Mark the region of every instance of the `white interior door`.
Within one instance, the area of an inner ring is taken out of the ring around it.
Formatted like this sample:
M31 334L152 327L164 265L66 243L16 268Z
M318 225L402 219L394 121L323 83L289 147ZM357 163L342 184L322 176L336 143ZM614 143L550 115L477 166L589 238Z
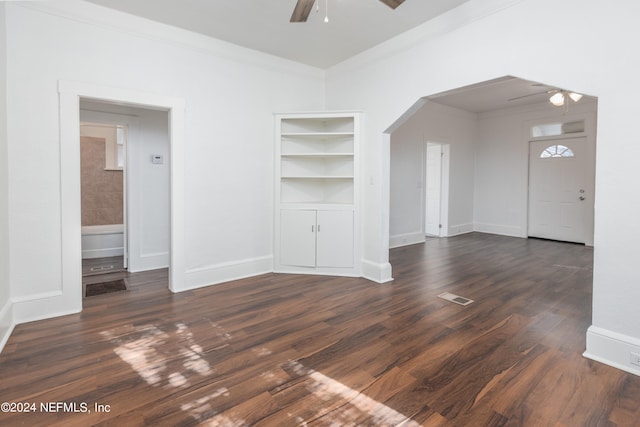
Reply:
M281 223L280 227L281 235L281 243L280 250L281 264L286 265L308 267L316 267L316 210L281 210Z
M572 242L583 243L587 241L587 229L586 225L587 209L593 205L592 194L587 193L587 155L586 138L530 141L529 168L529 215L528 236Z
M441 223L442 180L442 159L443 153L441 144L428 142L426 147L425 172L425 234L435 236L440 236L441 230Z

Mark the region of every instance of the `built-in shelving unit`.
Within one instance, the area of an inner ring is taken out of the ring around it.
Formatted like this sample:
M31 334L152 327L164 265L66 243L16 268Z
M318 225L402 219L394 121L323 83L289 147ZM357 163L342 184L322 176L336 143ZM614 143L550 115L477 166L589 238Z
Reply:
M358 173L359 113L347 112L277 114L275 128L276 209L275 270L280 271L357 275L356 262L357 251L356 236Z

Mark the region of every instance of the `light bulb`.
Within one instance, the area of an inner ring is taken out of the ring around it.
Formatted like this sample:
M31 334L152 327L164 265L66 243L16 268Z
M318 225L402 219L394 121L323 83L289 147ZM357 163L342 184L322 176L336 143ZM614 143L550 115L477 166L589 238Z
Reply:
M558 92L551 96L549 100L554 106L560 106L564 105L565 99L564 95L562 92Z
M569 96L574 102L578 102L581 98L582 99L583 96L584 95L572 92L570 94L569 92Z

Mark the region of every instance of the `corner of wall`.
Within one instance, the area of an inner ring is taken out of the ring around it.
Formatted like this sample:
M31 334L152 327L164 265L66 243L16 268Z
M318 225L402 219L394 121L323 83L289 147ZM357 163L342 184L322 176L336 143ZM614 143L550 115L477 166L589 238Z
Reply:
M631 352L640 355L640 340L635 338L591 325L587 331L586 338L586 350L583 354L584 357L603 363L616 368L636 375L640 375L640 366L631 363Z
M425 242L425 233L420 231L418 232L401 234L392 236L390 236L389 241L389 249L421 243Z
M10 289L9 260L10 256L9 241L8 196L8 172L7 135L6 131L7 119L6 96L7 78L5 4L0 4L0 128L2 132L0 136L0 249L0 349L1 352L14 329L13 314L13 306L10 296Z
M451 225L447 228L447 237L451 237L460 235L470 233L474 231L479 231L474 228L474 224L470 223L464 223Z
M361 276L367 279L377 283L385 283L389 282L393 280L392 273L392 267L390 263L377 263L367 260L363 259L361 266Z
M3 350L15 326L13 319L13 303L9 300L0 309L0 353Z
M186 272L185 287L177 289L171 288L172 292L179 292L208 286L221 283L245 278L273 272L273 256L269 256L259 257L230 262L211 265L190 269Z

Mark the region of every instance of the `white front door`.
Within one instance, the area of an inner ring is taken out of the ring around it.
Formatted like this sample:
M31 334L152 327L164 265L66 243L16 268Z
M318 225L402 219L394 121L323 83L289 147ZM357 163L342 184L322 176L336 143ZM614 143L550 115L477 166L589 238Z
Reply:
M442 165L442 144L427 142L425 165L426 170L425 179L425 234L433 236L440 236L441 228L441 197Z
M587 193L587 142L585 137L535 141L530 142L529 165L529 213L528 236L581 243L587 242L587 209L593 205L592 194Z

